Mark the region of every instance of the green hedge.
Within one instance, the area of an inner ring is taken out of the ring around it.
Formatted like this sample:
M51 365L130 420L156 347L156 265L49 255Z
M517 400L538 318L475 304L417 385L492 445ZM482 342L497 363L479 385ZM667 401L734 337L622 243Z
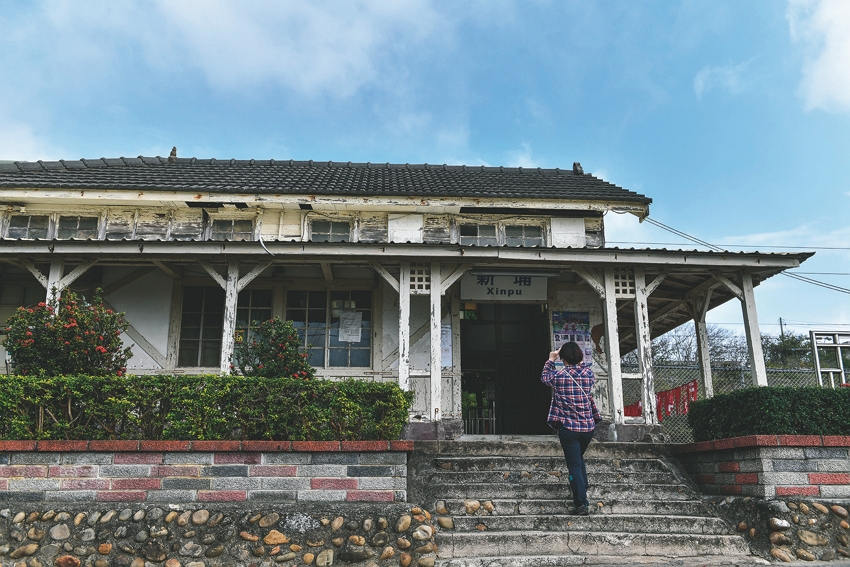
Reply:
M816 388L759 387L741 390L692 403L689 410L688 422L696 441L701 441L751 435L850 435L850 388L828 389Z
M42 377L0 375L0 439L180 439L355 440L397 439L407 419L412 394L403 392L397 384L349 380L338 382L267 377L162 375L113 377L74 376Z

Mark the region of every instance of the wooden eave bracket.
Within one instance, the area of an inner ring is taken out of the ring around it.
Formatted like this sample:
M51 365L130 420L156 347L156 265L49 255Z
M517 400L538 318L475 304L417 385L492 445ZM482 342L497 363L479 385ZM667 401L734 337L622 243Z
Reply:
M672 270L668 268L664 268L650 283L646 284L646 295L649 296L658 288L667 276Z
M198 260L198 264L215 280L218 285L224 289L228 288L227 287L227 283L224 277L223 277L210 265L208 261L204 260Z
M572 270L576 273L589 285L596 291L601 298L605 298L605 288L599 276L594 268L573 267Z
M42 286L46 289L48 285L48 277L46 276L36 268L32 261L23 259L25 260L15 260L10 263L16 264L28 270L39 282Z
M381 265L375 262L370 262L369 265L384 278L385 281L398 293L400 289L399 281L391 274Z
M449 288L469 270L470 265L466 264L458 266L449 274L441 277L440 288L441 295L445 295ZM451 269L450 265L448 268Z
M741 288L738 286L731 280L720 273L715 271L711 271L712 277L722 284L740 300L743 301L744 299L744 294Z
M56 286L59 293L70 285L90 268L97 263L96 259L92 260L86 260L73 269L73 270L58 281ZM49 286L49 279L29 260L18 260L13 262L26 269L34 276L45 289Z
M255 279L273 263L269 260L258 264L244 276L237 281L237 292L240 292Z
M174 279L182 279L182 272L179 268L175 269L167 265L163 262L159 260L152 260L153 264L168 275Z

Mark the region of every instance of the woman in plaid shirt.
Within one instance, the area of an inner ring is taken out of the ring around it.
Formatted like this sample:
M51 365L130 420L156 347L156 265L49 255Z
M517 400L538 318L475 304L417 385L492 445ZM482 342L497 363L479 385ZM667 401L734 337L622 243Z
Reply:
M583 354L581 348L574 341L563 344L560 350L551 352L542 372L541 381L552 388L552 398L548 419L550 426L557 431L564 453L569 473L569 479L575 507L571 514L585 516L589 514L587 491L588 481L585 463L583 456L593 437L595 424L602 420L591 393L595 378L589 364L583 364ZM564 361L564 369L557 370L554 363L559 357Z

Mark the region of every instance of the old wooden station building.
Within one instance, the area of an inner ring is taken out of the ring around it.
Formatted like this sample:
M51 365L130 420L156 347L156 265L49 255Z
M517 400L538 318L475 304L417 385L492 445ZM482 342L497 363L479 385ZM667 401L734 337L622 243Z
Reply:
M655 421L650 339L692 319L697 326L702 368L702 392L712 395L705 327L705 311L728 301L741 301L750 350L753 383L766 384L753 288L767 278L798 265L810 255L611 248L604 243L605 214L649 215L650 199L584 173L578 163L568 170L430 165L158 158L0 163L0 318L6 319L16 307L44 300L48 289L90 291L101 286L108 304L125 313L130 326L124 341L133 345L131 373L227 373L235 342L251 333L253 322L279 316L296 322L318 375L331 380L352 377L394 381L416 393L410 419L427 435L454 436L462 432L461 394L464 381L495 408L499 433L545 433L549 391L538 380L547 352L567 340L579 341L599 378L595 396L612 421L625 422L620 355L638 347L646 422Z

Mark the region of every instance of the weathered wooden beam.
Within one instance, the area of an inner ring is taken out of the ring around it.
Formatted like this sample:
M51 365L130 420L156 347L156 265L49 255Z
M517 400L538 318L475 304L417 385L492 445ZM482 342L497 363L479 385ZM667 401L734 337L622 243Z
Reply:
M334 277L333 278L333 273L330 263L324 262L320 264L324 277L325 281L329 282L333 281Z
M59 285L64 273L64 260L60 258L53 258L50 264L48 276L47 294L47 298L56 308L61 295L61 289Z
M606 268L604 272L604 305L606 349L608 369L608 387L613 423L624 423L624 409L622 383L618 328L614 278L614 268Z
M430 332L430 321L423 324L410 335L410 344L414 345ZM384 369L399 359L399 349L396 347L395 349L383 357L381 368ZM441 320L450 313L447 306L441 310Z
M399 281L393 276L381 265L375 262L370 262L369 264L377 273L381 275L388 284L397 292L399 292Z
M600 280L594 268L574 267L571 269L577 274L601 296L599 297L605 298L606 288Z
M165 368L167 364L165 356L137 330L125 316L123 319L128 326L125 332L135 343L144 352L161 368ZM113 305L104 299L103 304L114 311L118 311Z
M713 397L713 381L710 354L710 347L707 329L706 316L713 290L709 288L705 293L690 300L689 305L690 314L694 321L695 327L697 354L700 367L700 379L704 397L709 398Z
M656 403L649 318L648 305L648 293L644 270L637 266L634 270L635 292L634 309L637 344L637 354L639 370L642 380L642 389L643 415L646 425L657 424Z
M178 366L179 356L180 335L182 318L183 284L182 280L174 277L172 281L171 297L166 354L166 369L173 369Z
M153 260L153 264L168 275L174 279L182 279L182 270L175 269L167 265L163 262L158 259Z
M451 273L446 276L441 278L440 291L443 296L453 284L463 276L470 267L468 264L463 264L456 267Z
M219 286L226 290L227 288L227 281L210 265L208 261L204 260L198 260L198 264L214 279Z
M140 279L155 270L157 268L150 266L145 266L135 270L128 274L103 287L102 289L104 297L110 295L120 289Z
M435 421L442 420L442 385L441 342L441 277L440 264L433 261L430 265L430 309L429 313L430 327L430 418Z
M97 259L84 260L80 265L78 265L70 272L59 280L57 287L60 291L64 290L83 274L92 266L97 263Z
M398 365L399 383L399 387L407 392L410 388L410 300L411 296L410 291L410 262L402 262L400 267L399 290L399 361Z
M238 298L239 264L238 260L229 260L227 266L227 276L225 288L225 299L222 336L220 356L220 370L221 374L229 374L231 361L234 350L236 323L236 315Z
M669 274L671 270L670 268L664 268L652 281L646 285L646 295L648 296L653 294L653 293L661 284Z
M767 377L755 300L752 274L743 271L739 274L742 285L742 303L745 332L747 338L749 358L752 375L753 385L758 386L768 386Z
M48 278L29 260L24 259L20 259L12 262L28 270L39 282L39 283L49 291Z
M744 302L744 293L741 288L728 278L724 276L720 273L715 271L710 272L714 278L721 283L740 300Z
M240 292L270 266L272 262L270 261L265 261L259 263L244 276L239 279L237 285L237 293Z

